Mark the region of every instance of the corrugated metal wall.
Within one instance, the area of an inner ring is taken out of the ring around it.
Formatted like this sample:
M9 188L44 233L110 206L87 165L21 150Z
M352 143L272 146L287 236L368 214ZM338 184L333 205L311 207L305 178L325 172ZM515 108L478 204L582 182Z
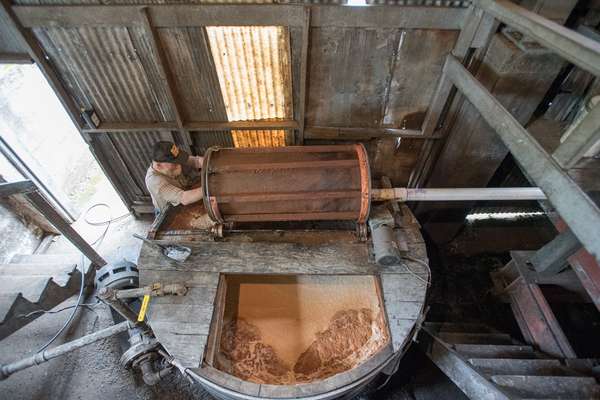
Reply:
M309 126L353 127L394 127L419 128L440 75L442 62L456 41L458 31L326 27L310 29L306 122ZM174 79L174 87L181 108L180 113L184 121L241 121L298 118L300 63L302 29L298 27L209 27L158 28L158 37ZM53 66L77 104L83 108L93 108L103 122L124 122L139 123L174 122L175 118L150 40L141 27L97 27L33 29L35 34ZM182 133L160 132L113 133L93 134L92 147L111 179L129 203L148 201L148 195L144 183L145 171L150 162L150 148L158 138L182 140ZM406 183L419 153L421 141L383 139L366 142L372 160L374 177L386 172L398 186ZM200 155L210 146L279 146L292 143L293 131L191 131L192 147ZM100 4L101 0L18 0L18 4ZM139 2L117 0L117 4L131 4ZM163 3L144 0L142 4ZM447 2L435 2L443 7ZM462 6L455 1L451 6Z

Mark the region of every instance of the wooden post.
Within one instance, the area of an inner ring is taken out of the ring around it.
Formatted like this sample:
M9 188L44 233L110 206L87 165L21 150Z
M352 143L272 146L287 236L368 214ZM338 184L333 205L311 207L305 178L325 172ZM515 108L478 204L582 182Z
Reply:
M157 66L160 74L165 86L170 105L175 117L177 129L183 133L184 146L190 155L192 153L192 139L188 130L184 129L184 123L179 104L179 99L177 94L175 82L164 50L160 42L160 38L156 29L152 23L152 18L148 7L143 7L141 11L144 29L146 34L149 39L151 46L157 58Z
M299 100L298 123L299 123L297 144L302 145L304 144L305 113L307 99L308 81L308 62L310 38L310 22L311 12L309 7L304 7L304 19L302 35L301 63L300 68L300 96Z

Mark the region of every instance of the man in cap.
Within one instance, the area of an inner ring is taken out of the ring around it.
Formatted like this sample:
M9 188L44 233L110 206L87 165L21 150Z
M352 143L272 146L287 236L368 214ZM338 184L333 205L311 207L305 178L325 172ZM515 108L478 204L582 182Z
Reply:
M191 186L198 177L198 172L202 167L203 157L197 156L191 156L172 142L168 141L158 141L153 148L153 152L152 163L147 171L145 182L152 199L156 214L164 210L168 204L177 205L181 204L186 205L202 200L202 191L201 187L191 188Z

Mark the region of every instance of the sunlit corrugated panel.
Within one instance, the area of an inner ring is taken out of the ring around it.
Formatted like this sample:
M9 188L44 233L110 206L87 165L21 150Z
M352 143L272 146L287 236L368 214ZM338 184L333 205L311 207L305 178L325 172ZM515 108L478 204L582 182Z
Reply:
M229 121L273 119L288 119L292 117L291 73L289 47L289 34L285 27L274 26L260 27L207 27L209 41ZM254 147L285 145L285 130L272 130L270 131L232 131L235 146Z
M233 131L232 134L233 140L235 147L277 147L286 145L286 130L246 130L244 131Z

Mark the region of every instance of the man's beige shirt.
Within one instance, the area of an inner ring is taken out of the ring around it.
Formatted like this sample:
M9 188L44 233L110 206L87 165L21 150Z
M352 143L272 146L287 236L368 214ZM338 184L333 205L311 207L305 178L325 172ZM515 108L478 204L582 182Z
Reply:
M147 188L151 195L152 201L155 208L162 211L170 204L176 206L180 204L183 193L190 182L190 179L183 174L175 178L170 177L156 171L150 166L147 171L145 181Z

